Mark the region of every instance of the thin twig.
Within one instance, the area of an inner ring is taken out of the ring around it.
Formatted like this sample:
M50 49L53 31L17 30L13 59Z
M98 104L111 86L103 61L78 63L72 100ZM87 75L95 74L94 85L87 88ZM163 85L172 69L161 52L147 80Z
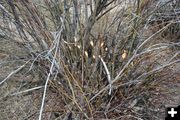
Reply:
M138 80L143 77L151 74L160 70L173 64L176 63L180 62L180 60L176 60L174 61L169 63L154 69L146 73L144 73L137 78L137 80Z
M59 33L56 38L58 38L54 40L57 41L55 45L56 48L55 53L53 57L53 60L51 64L50 71L47 77L46 82L44 86L44 89L42 101L40 110L39 119L40 120L42 119L42 115L44 106L45 100L47 89L48 83L50 79L50 77L52 73L54 66L57 54L59 47L59 41L61 36L62 28Z
M40 86L32 88L22 91L11 94L11 96L18 95L24 93L31 92L31 91L43 88L45 86Z
M28 61L17 69L11 72L5 79L0 82L0 85L4 83L6 81L14 74L15 74L23 68L26 67L24 66L30 62L30 60Z

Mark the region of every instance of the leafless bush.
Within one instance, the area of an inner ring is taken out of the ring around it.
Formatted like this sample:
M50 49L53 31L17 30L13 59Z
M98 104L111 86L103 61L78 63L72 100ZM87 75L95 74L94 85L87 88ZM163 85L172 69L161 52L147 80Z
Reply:
M83 0L79 1L73 0L45 0L37 2L29 0L11 1L13 0L4 0L0 3L1 17L1 23L0 28L1 36L7 39L14 41L19 47L23 47L27 54L28 58L31 58L23 67L27 64L30 64L30 70L39 69L42 81L44 84L44 89L41 107L40 109L39 120L42 118L48 87L49 90L54 89L58 92L62 99L60 99L64 104L64 113L61 113L62 119L66 117L72 117L82 119L92 119L107 118L118 119L119 116L142 119L144 117L122 109L133 108L145 93L143 87L147 85L146 90L148 90L148 84L154 80L154 74L175 63L179 62L177 50L173 52L170 58L160 66L156 65L155 61L158 61L153 57L155 53L160 53L167 49L179 46L179 42L173 42L153 41L155 39L174 24L179 25L179 11L177 6L172 8L172 13L169 14L156 12L161 10L162 6L167 6L171 2L157 4L152 0L132 2L117 0L103 0L89 1ZM1 85L22 67L14 71L6 78L0 82ZM148 34L150 28L157 30L154 33ZM154 26L162 24L160 28ZM160 13L159 17L155 16ZM175 8L178 12L174 12ZM175 31L179 31L178 27ZM168 22L165 18L168 17ZM37 89L35 88L26 91ZM43 87L36 87L38 89ZM159 18L161 22L159 24Z

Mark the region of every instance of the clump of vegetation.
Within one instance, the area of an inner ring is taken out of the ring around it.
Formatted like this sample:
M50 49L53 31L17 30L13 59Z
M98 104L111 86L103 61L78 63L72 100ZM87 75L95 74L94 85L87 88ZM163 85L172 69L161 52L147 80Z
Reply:
M47 91L55 91L59 96L58 101L62 102L60 108L65 110L54 114L58 114L57 119L118 119L150 119L148 108L150 104L149 99L151 96L149 91L153 90L158 84L158 75L166 68L178 62L178 58L179 36L179 1L171 1L163 2L151 0L124 1L116 0L98 0L94 1L78 0L45 0L39 1L23 0L19 1L3 0L0 3L1 19L0 30L2 39L8 39L12 41L26 52L26 58L28 58L22 66L15 70L0 82L0 86L7 81L10 77L26 67L29 67L28 72L33 71L40 76L37 85L43 86L43 95L39 115L39 120L42 120L44 108L46 104ZM160 54L167 50L172 50L171 55L163 62L159 61ZM169 41L161 40L162 37L165 38L165 36L176 36ZM31 92L42 87L37 86L24 92ZM169 7L169 12L163 9Z

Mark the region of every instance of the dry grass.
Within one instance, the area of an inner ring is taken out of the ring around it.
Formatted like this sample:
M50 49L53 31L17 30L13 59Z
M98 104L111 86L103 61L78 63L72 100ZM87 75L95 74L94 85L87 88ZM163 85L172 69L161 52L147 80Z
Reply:
M151 101L153 90L155 91L161 84L161 76L164 70L168 69L175 64L178 65L179 59L179 28L180 4L177 0L175 5L172 1L162 3L159 1L154 2L153 0L140 1L128 3L128 1L104 0L98 0L91 2L71 0L58 1L54 0L45 0L37 2L28 0L14 1L1 0L0 5L0 23L0 35L3 41L10 40L9 46L18 46L24 54L19 56L14 55L16 59L21 61L19 66L15 68L5 77L0 81L0 87L4 86L16 74L23 73L23 77L29 76L28 81L24 86L20 85L18 91L2 97L2 100L25 95L25 94L32 95L34 102L33 109L36 110L29 115L21 113L24 119L64 119L123 119L156 119L150 114L154 113L149 109L152 105ZM163 9L169 7L169 12ZM3 66L10 66L7 63Z

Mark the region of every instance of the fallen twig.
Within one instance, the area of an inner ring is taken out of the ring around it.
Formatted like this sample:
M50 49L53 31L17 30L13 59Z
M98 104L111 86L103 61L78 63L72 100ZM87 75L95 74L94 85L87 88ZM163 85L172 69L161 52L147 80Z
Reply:
M6 81L14 74L15 74L23 68L26 67L24 66L30 62L30 60L28 60L28 61L17 69L11 72L5 79L0 82L0 85L4 83Z
M32 88L22 91L11 94L11 96L18 95L24 93L31 92L31 91L43 88L45 86L40 86Z

